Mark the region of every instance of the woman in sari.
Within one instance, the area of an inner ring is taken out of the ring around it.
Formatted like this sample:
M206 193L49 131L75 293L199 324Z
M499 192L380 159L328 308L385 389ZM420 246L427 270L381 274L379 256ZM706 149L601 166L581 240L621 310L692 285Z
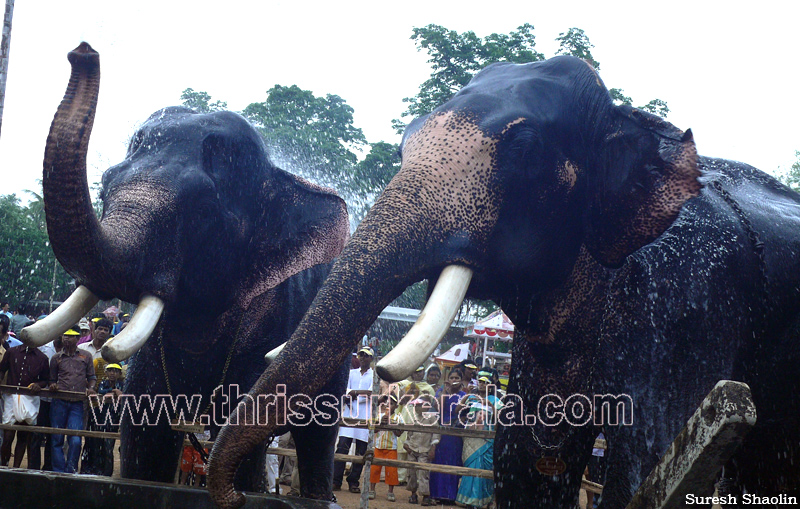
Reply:
M494 489L493 479L463 476L457 493L456 501L468 507L481 508L487 507L493 501ZM465 437L463 441L462 458L464 467L491 471L493 467L493 439L488 439L473 437ZM475 405L469 410L468 417L472 423L467 426L469 429L488 430L492 428L487 422L487 416L493 411L490 406Z
M444 387L437 392L436 396L441 408L440 417L440 425L445 426L457 426L459 422L455 407L466 393L461 390L463 372L457 368L453 368ZM432 445L428 456L433 464L458 466L462 466L462 439L458 436L433 434ZM435 472L430 472L430 498L450 502L455 500L458 492L459 476L452 474L447 474Z

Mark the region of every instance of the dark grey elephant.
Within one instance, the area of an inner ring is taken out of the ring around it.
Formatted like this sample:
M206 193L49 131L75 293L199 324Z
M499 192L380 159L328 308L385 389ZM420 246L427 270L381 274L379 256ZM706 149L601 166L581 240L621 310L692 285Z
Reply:
M38 345L49 340L82 316L99 298L116 298L140 304L128 327L103 347L103 357L113 362L132 356L124 392L133 395L200 395L199 411L207 410L212 391L221 384L224 395L235 384L244 395L265 368L264 354L289 338L350 234L345 203L331 191L318 187L273 166L259 134L239 115L228 112L198 114L185 108L167 108L154 113L134 135L125 160L103 173L103 216L98 222L92 207L86 177L85 158L99 90L99 55L84 43L68 55L73 69L67 91L53 122L45 153L43 188L48 231L56 257L82 286L51 318L23 331L25 340ZM170 430L171 411L155 419L139 415L140 423L122 419L122 477L167 482L172 482L184 435ZM293 429L297 445L303 495L330 500L336 427L305 426ZM265 490L263 443L250 454L236 484L247 490ZM344 391L347 365L341 361L325 380L326 390L338 395ZM215 405L214 422L224 422L224 404Z
M338 365L384 307L410 284L425 277L436 283L421 322L441 312L446 325L464 295L497 301L517 325L509 390L514 409L535 415L541 397L602 394L631 395L634 425L605 427L610 446L603 507L623 507L704 397L720 378L749 383L758 412L758 423L725 472L740 488L764 494L796 493L800 487L800 349L800 197L769 176L745 164L697 156L693 136L652 115L624 106L615 106L599 76L587 63L569 56L525 65L495 64L482 71L447 103L407 126L402 143L402 167L353 236L284 351L255 384L253 393L269 393L293 371L288 392L319 391L331 370L314 369L321 361L301 347L313 338L318 352ZM599 428L540 421L500 427L495 444L496 497L499 507L575 507L582 475ZM223 429L212 452L209 483L216 502L227 507L242 502L230 481L242 455L272 429L229 426ZM377 367L383 377L397 380L412 370L434 349L438 332L413 330ZM545 456L563 473L533 468ZM243 416L253 413L253 405L243 404L236 410Z

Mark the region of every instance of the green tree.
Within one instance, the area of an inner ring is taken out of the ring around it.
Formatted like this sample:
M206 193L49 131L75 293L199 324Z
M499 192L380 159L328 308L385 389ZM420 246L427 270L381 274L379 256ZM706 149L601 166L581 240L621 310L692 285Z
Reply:
M534 26L525 24L509 34L492 34L482 39L473 32L458 33L438 25L429 25L423 28L414 28L411 39L415 41L418 51L426 51L430 57L428 61L431 65L431 77L422 84L416 96L402 100L410 105L401 117L413 118L427 114L446 101L466 84L481 69L491 63L501 61L524 63L542 60L546 57L535 49ZM594 46L582 29L572 27L555 39L559 42L558 55L571 55L585 60L597 70L601 67L590 51ZM659 99L654 99L639 108L665 117L669 111L667 103ZM617 104L632 104L632 100L619 89L611 88L610 93ZM401 134L406 124L400 119L394 119L392 124L396 131Z
M788 170L783 171L779 178L780 181L795 191L800 192L800 151L795 151L795 156L797 159Z
M21 205L19 198L14 195L0 196L0 240L4 243L0 257L0 291L5 299L15 305L33 299L62 299L69 294L72 279L57 262L50 246L46 230L41 193L32 193L35 199L27 206Z
M484 38L480 38L472 31L461 33L433 24L420 28L414 27L411 39L415 41L418 51L427 51L432 69L431 77L422 84L417 96L402 99L409 106L402 116L414 118L428 113L445 102L456 92L466 85L476 73L490 63L504 61L519 63L541 60L545 57L535 50L534 26L526 23L509 34L500 34L494 33ZM392 121L395 129L402 133L405 124L400 119Z
M401 163L399 152L399 145L382 142L370 144L370 151L363 160L359 161L354 167L348 193L351 198L348 203L352 221L356 224L362 220L377 197L400 169Z
M572 27L565 33L560 33L556 39L559 43L559 48L556 53L558 55L570 55L581 58L591 65L595 70L600 71L600 64L592 55L591 50L594 46L589 40L584 31L581 29ZM646 104L638 108L663 117L665 118L670 111L665 101L658 99L653 99ZM611 88L609 91L610 95L616 104L621 104L632 105L632 99L624 94L623 89Z
M183 105L201 113L206 113L227 110L227 102L220 101L218 100L212 103L210 102L211 97L207 92L201 91L196 91L191 88L186 88L181 94L180 98Z
M272 156L279 164L322 184L334 186L340 189L351 188L353 168L358 161L357 153L368 144L361 130L353 125L353 109L340 96L329 94L324 97L316 97L311 91L303 90L295 85L289 86L276 85L269 90L265 101L248 105L241 113L259 129L271 151Z
M565 33L560 33L556 39L559 43L559 48L556 53L558 55L571 55L585 60L598 71L600 70L600 64L596 61L591 53L591 48L595 47L589 40L584 31L581 29L572 27Z

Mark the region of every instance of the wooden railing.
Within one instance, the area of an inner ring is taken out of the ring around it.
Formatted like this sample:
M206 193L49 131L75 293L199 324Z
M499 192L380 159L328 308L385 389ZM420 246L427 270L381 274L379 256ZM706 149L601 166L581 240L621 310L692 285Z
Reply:
M368 461L375 465L405 468L412 468L434 472L490 479L493 479L493 471L489 470L398 460L375 458L368 451L366 456L334 454L334 460L363 464ZM407 431L489 439L495 438L495 431L457 428L435 425L383 424L375 424L365 420L345 419L338 424L347 427L394 431ZM81 430L74 430L37 426L0 424L0 429L86 437L120 439L120 433ZM81 401L89 399L84 393L68 391L50 391L46 389L36 392L25 387L0 385L0 393L8 393L39 396L74 401ZM266 453L282 456L296 457L295 449L275 448L268 448ZM602 492L602 485L583 479L581 489L598 494ZM203 428L190 424L173 424L173 430L181 432L200 432ZM595 440L594 448L606 449L605 440ZM201 446L213 447L213 441L200 441ZM191 445L190 440L184 440L184 445Z

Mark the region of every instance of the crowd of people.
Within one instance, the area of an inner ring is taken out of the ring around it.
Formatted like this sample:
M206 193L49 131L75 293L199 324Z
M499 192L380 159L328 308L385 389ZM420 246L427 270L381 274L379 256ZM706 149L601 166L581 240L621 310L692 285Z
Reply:
M0 380L3 384L30 389L30 396L3 392L2 403L2 424L33 425L74 430L118 432L112 424L97 425L90 415L89 402L84 398L62 399L59 394L99 395L92 400L95 405L109 404L122 394L126 365L107 363L101 356L102 345L127 325L128 316L113 307L96 316L82 319L58 338L36 349L24 345L14 336L26 326L46 316L28 317L20 307L12 314L7 303L3 303L0 315ZM363 346L355 355L349 376L342 419L372 419L379 423L429 425L492 431L495 414L502 408L500 374L493 366L480 367L470 358L449 369L444 380L441 367L435 363L420 367L406 380L394 384L381 380L376 390L373 368L375 353L371 346ZM112 476L114 468L115 439L42 434L6 429L0 436L0 461L4 467L13 459L13 466L19 468L27 451L29 468L62 472ZM493 469L493 439L417 431L381 430L374 433L374 457L488 470ZM369 474L369 498L374 499L376 485L383 480L388 486L388 501L396 501L395 487L403 484L410 493L409 503L429 506L454 503L471 508L489 507L493 501L493 480L418 469L372 465ZM294 458L267 455L267 469L270 491L275 492L278 482L292 486L291 494L298 494L299 480ZM342 426L335 453L364 455L369 445L369 430ZM190 445L184 451L179 482L203 486L205 462ZM353 462L345 479L346 463L337 460L334 466L333 479L334 491L340 491L346 478L349 492L360 493L363 465ZM291 434L275 439L273 446L293 448ZM373 394L377 391L378 411L373 410Z
M478 367L470 358L450 369L444 381L439 365L421 366L407 379L394 384L380 379L377 399L378 409L373 416L372 402L374 373L371 367L375 356L372 347L364 346L357 353L357 366L350 371L343 418L370 419L385 424L435 425L478 430L493 430L492 417L501 407L502 392L499 373L494 368ZM407 460L415 462L493 470L493 439L466 437L420 431L381 430L374 433L374 458ZM369 475L369 499L375 499L375 487L382 479L388 486L387 500L396 501L395 487L403 484L410 493L409 503L427 506L451 503L478 508L488 507L493 501L493 480L489 479L435 472L413 468L406 469L372 464ZM347 455L354 444L355 455L363 455L368 448L369 430L361 428L341 427L336 452ZM349 492L361 493L362 464L353 463L346 478ZM344 462L336 461L334 469L334 492L342 489L346 467Z
M91 406L107 405L121 395L126 368L124 364L108 363L101 357L101 349L106 342L127 325L129 317L114 306L90 318L85 317L57 338L37 348L23 345L16 337L23 328L47 316L42 314L36 318L26 315L23 307L18 307L15 313L11 314L7 303L3 303L0 318L0 381L4 385L28 389L27 391L2 391L2 423L8 425L49 427L62 429L113 432L119 431L110 423L99 425L91 417ZM13 455L13 467L20 468L27 452L27 469L112 476L114 468L113 452L115 439L68 435L40 433L5 429L0 438L0 462L7 467ZM94 394L97 398L86 399Z

